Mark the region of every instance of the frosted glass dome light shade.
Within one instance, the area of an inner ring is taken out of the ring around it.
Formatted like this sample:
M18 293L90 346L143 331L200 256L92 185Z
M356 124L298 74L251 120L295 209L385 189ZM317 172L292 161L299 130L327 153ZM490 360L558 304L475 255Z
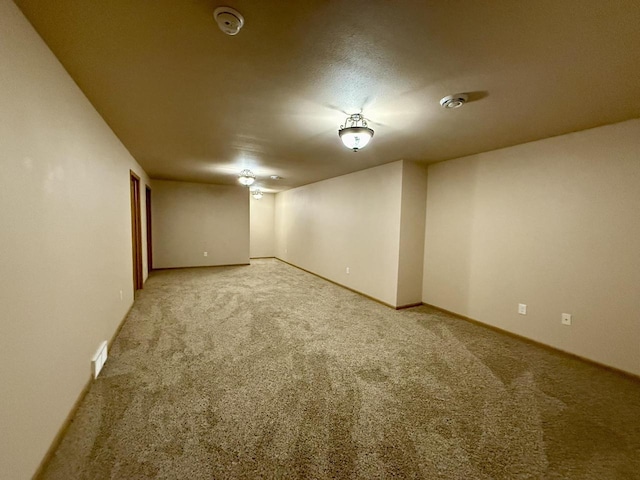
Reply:
M254 199L259 200L262 198L263 198L263 194L261 190L260 189L256 189L251 192L251 196L252 195Z
M238 179L239 183L240 183L245 186L249 186L253 184L255 181L255 176L250 170L246 169L241 171L239 176Z
M367 145L373 136L374 132L372 129L367 126L367 122L361 114L354 114L347 117L344 125L339 129L338 133L344 145L348 148L357 151Z
M350 128L345 128L339 131L339 134L343 143L346 147L355 151L365 147L371 139L374 133L372 129L365 127L348 127Z

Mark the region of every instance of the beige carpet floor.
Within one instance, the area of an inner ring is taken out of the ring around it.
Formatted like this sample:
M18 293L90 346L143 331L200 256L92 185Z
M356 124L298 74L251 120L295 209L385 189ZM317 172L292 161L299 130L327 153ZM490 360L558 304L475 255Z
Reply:
M640 479L640 382L624 376L518 340L424 306L398 312L276 260L256 260L250 266L172 270L153 273L135 303L99 378L95 381L43 477L47 479L217 479L240 478L324 479L328 478L521 479Z

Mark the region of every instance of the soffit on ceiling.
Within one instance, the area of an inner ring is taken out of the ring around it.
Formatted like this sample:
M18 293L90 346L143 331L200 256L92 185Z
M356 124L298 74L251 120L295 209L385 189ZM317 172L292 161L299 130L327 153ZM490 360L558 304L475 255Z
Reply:
M201 0L110 1L62 0L20 0L16 2L102 116L152 178L231 184L242 167L254 169L264 190L278 191L400 159L434 162L513 145L640 116L640 2L588 0L522 2L518 1L412 1L354 0L343 2L322 0L280 1L234 0L230 4ZM362 111L376 133L369 147L354 154L342 146L336 131L348 114ZM213 9L226 4L242 12L246 25L236 37L223 35L213 20ZM446 111L437 104L441 96L468 91L471 101L461 109ZM285 178L276 182L265 178L272 173Z

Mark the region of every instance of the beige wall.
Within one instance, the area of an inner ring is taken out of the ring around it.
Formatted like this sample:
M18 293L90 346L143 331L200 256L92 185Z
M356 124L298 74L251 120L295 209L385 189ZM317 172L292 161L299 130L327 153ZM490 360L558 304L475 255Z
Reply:
M617 368L640 375L640 130L640 119L433 165L429 168L423 298L426 302ZM560 322L562 312L573 314L573 326L563 326ZM528 304L528 315L517 315L517 303Z
M152 197L153 253L154 268L166 268L244 264L249 263L249 195L247 187L235 186L211 185L205 184L154 180Z
M402 161L388 164L282 192L276 195L276 256L286 261L387 303L395 306L397 292L398 256L400 228L400 211L402 176ZM350 267L350 273L346 274L346 267Z
M427 170L426 166L411 162L403 161L401 216L398 274L397 296L396 305L403 306L421 303L422 297L423 258L424 249L427 181Z
M275 257L275 194L269 193L264 193L263 197L257 200L252 197L250 199L250 254L251 258L269 257Z
M147 177L90 104L12 2L0 1L0 156L0 250L0 300L2 315L0 326L0 477L10 479L29 478L34 472L90 376L90 360L101 341L111 338L133 301L129 180L129 170L133 169L147 183Z

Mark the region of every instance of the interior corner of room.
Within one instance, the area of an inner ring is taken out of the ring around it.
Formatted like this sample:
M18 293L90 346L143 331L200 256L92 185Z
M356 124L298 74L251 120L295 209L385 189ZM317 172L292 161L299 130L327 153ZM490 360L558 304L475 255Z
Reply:
M251 264L251 259L273 257L395 308L427 304L634 376L640 375L640 248L640 121L637 114L596 126L434 162L400 159L385 149L386 158L373 166L366 150L347 153L353 163L331 176L332 159L318 167L299 161L302 173L295 186L286 178L268 180L269 169L262 165L262 199L252 198L251 189L236 183L237 165L217 165L230 182L207 182L197 175L156 175L134 156L138 143L120 141L128 119L118 117L120 130L110 127L88 96L103 100L91 85L82 90L74 80L79 68L72 59L63 65L53 53L62 49L65 39L52 36L52 26L40 18L38 33L13 1L0 1L0 79L0 139L1 292L3 319L0 323L0 425L0 477L28 478L35 473L90 379L90 360L103 341L113 339L135 300L135 262L140 261L140 288L152 270ZM138 178L139 201L132 203L131 175ZM31 17L34 2L16 2ZM286 152L297 159L304 151L287 145ZM139 229L140 256L131 253ZM367 149L372 151L383 136L376 133ZM132 204L140 212L139 223L132 222ZM320 148L308 129L309 149ZM203 153L195 147L185 158L196 158ZM572 325L560 321L564 313L572 314ZM526 305L526 317L518 313L518 304ZM340 141L331 123L331 140Z

